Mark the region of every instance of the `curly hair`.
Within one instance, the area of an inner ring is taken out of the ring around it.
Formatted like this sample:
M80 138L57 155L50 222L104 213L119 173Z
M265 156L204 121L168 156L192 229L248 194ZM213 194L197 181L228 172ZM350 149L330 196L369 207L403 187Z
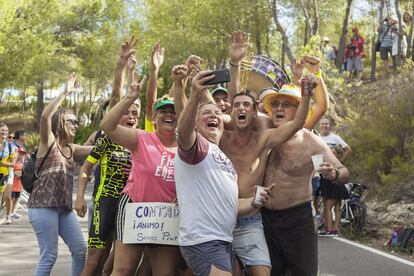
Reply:
M75 115L74 111L70 109L62 108L61 108L54 113L51 119L51 126L53 135L59 140L68 140L69 136L68 128L66 126L66 119L65 115L70 114Z

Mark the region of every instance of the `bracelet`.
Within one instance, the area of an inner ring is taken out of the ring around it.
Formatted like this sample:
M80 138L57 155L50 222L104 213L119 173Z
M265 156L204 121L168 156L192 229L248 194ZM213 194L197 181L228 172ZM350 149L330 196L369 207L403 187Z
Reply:
M323 72L319 71L315 74L315 76L316 78L321 79L321 73Z
M230 66L238 68L236 67L239 67L239 64L236 65L232 64L231 60L229 63L230 63Z

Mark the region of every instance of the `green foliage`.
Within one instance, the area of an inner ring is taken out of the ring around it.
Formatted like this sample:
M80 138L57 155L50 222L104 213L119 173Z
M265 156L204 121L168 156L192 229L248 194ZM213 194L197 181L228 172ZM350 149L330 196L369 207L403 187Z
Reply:
M414 169L414 101L412 95L411 85L414 80L414 76L409 72L388 80L379 81L362 90L352 91L351 103L355 109L363 108L363 110L355 110L360 114L349 123L346 140L353 148L351 171L363 181L370 183L376 193L384 198L389 198L392 202L404 199L412 200L414 192L406 187L413 185ZM365 91L369 91L368 95L356 95Z
M37 148L38 148L40 139L39 133L35 132L36 133L28 133L26 136L26 141L25 139L26 145L26 147L28 150L30 152Z
M97 126L89 125L90 126L85 126L81 127L78 129L76 135L75 140L74 142L78 144L82 144L86 142L90 135L94 132L98 130L98 128Z

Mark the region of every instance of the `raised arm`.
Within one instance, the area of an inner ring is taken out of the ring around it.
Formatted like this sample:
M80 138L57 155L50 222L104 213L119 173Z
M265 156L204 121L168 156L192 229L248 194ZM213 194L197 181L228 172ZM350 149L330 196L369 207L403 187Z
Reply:
M320 68L321 64L319 58L309 56L305 56L304 59L305 63L305 67L307 68L309 72L313 74L319 79L318 84L315 89L312 106L312 116L308 117L305 123L304 127L308 129L312 129L318 122L328 109L329 107L329 96L327 88L323 79L321 75L321 70Z
M176 116L179 117L182 111L186 105L188 100L185 94L185 88L188 68L184 65L175 65L172 70L172 74L173 84L171 89L175 91L174 92L175 98L174 96L175 108Z
M229 47L230 57L230 81L228 84L228 89L230 101L232 101L233 97L240 91L240 66L241 60L245 57L252 46L247 40L247 35L243 32L236 32L232 34L231 42Z
M130 128L123 126L119 125L119 122L123 115L139 96L146 78L145 79L145 75L139 84L135 82L131 84L131 86L128 90L128 94L108 112L105 115L101 122L100 127L105 131L106 135L110 138L116 143L130 149L131 151L136 152L137 148L136 139L136 129Z
M112 93L110 98L110 102L109 104L110 108L114 107L116 103L120 101L121 97L121 93L123 80L123 72L130 56L134 54L137 51L133 49L136 46L137 40L134 39L134 36L133 36L123 44L122 47L119 59L118 60L115 72L114 83L113 82Z
M266 131L267 139L265 145L265 150L278 146L286 141L299 130L302 129L304 124L309 110L310 100L313 94L313 91L316 85L316 77L312 75L309 75L301 79L301 87L302 99L297 111L293 120L286 123L275 129L271 129Z
M202 93L208 93L208 89L214 86L210 85L204 85L205 82L213 78L212 71L201 71L193 78L191 90L191 94L187 104L184 108L178 120L177 129L177 142L180 147L184 150L189 150L194 145L196 138L195 128L197 116L198 106L203 97Z
M164 60L164 48L161 48L159 42L157 42L153 48L151 58L152 68L151 66L151 71L147 88L146 99L146 117L150 119L151 118L153 117L152 109L153 105L157 98L157 81L160 67L162 64Z
M303 59L299 58L296 58L293 63L288 66L290 67L292 74L292 83L297 83L302 77L303 71L305 67L305 62Z
M46 152L48 147L52 142L54 138L51 127L51 119L53 115L57 110L66 97L70 95L74 91L76 80L76 74L72 73L68 80L62 93L52 100L44 109L41 115L40 122L40 137L39 152L41 156L43 152Z

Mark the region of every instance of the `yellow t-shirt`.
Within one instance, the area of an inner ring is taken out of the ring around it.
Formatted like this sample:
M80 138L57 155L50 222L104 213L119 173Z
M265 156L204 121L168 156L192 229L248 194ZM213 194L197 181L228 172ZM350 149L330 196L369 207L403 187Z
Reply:
M153 132L155 131L155 127L153 121L148 119L146 115L145 118L145 131L149 132Z
M13 145L9 146L7 143L3 143L3 147L4 147L3 151L0 151L0 156L1 160L0 167L0 174L7 175L9 174L9 167L1 166L1 164L8 162L9 162L10 159L14 159L16 156L16 147ZM11 149L11 152L8 151Z

